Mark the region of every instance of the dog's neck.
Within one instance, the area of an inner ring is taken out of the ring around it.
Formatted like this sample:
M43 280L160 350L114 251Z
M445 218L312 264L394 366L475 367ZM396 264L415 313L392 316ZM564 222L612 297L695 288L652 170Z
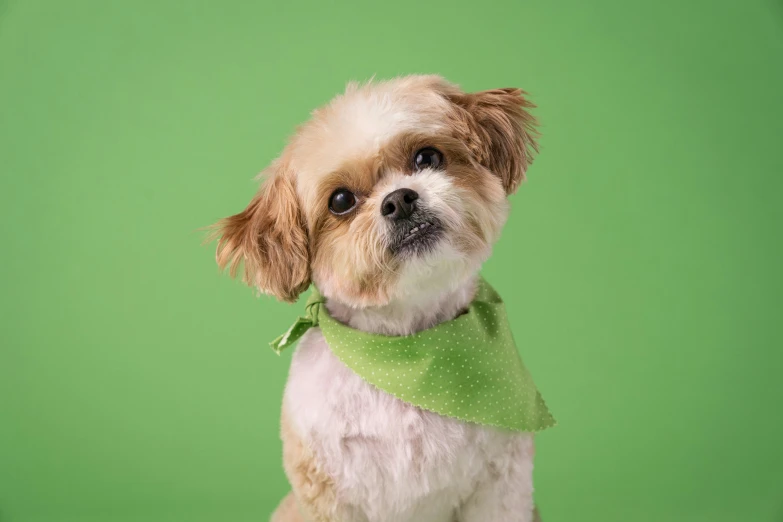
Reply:
M409 335L432 327L443 322L453 319L465 310L476 294L477 276L473 276L454 289L438 294L430 295L417 299L402 300L381 306L362 308L354 308L333 300L327 300L326 306L331 316L350 327L367 332L394 336Z

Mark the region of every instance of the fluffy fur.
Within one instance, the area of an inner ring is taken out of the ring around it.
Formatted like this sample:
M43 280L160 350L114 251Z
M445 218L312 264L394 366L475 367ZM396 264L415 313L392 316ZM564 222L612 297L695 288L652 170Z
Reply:
M411 76L384 82L349 85L345 93L314 113L311 120L300 128L279 158L263 174L265 181L247 209L216 224L218 264L236 274L241 270L247 283L284 301L294 301L313 281L326 298L332 316L357 329L390 335L406 335L456 317L473 299L477 273L500 233L509 211L506 197L520 185L536 147L533 117L526 111L532 106L517 88L468 93L436 76ZM386 522L530 522L535 515L532 495L533 435L508 433L447 418L413 407L367 384L334 356L316 328L303 337L293 357L283 405L282 433L285 468L294 489L272 518L276 521ZM406 220L392 221L381 212L385 196L398 189L416 191L415 212ZM341 216L330 211L330 198L338 188L355 194L356 206ZM417 168L413 159L425 147L442 152L443 164ZM423 222L431 227L409 240Z

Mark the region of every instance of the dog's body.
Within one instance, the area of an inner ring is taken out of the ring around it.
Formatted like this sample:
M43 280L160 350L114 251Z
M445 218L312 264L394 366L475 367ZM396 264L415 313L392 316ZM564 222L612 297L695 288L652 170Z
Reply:
M407 335L453 319L465 310L475 295L477 273L499 234L508 212L506 198L521 182L535 146L530 115L520 90L506 89L468 95L437 77L425 76L350 88L304 126L268 173L269 180L246 210L219 223L218 263L222 266L244 264L246 282L290 302L314 282L325 297L329 315L355 329L393 336ZM283 407L282 426L284 465L293 489L272 518L276 522L531 522L535 514L532 494L533 434L510 432L441 416L401 401L365 382L333 355L319 329L311 329L300 341L292 361Z
M369 385L340 362L331 352L319 331L311 329L301 341L293 359L284 400L284 445L295 448L302 445L311 449L312 467L321 470L323 482L315 489L329 500L323 505L319 499L307 500L308 507L320 511L311 515L313 519L346 522L430 522L529 521L532 510L532 481L533 447L532 435L504 433L493 429L465 423L411 406ZM311 465L302 468L302 455L286 452L286 469L295 484L299 481L308 489L312 489ZM470 292L465 290L455 299L433 304L429 320L434 324L440 314L452 315L468 304ZM400 331L408 331L408 321L422 319L410 316L400 319ZM372 331L372 319L363 317L354 321L365 321L365 329ZM388 315L383 325L389 327Z

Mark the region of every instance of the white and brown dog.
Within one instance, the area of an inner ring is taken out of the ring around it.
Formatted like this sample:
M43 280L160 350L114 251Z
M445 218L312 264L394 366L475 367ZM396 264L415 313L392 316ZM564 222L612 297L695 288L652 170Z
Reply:
M217 263L236 274L242 266L246 283L291 303L313 282L325 297L330 315L356 329L389 335L406 335L454 318L471 303L480 266L487 259L508 215L507 196L517 189L537 148L533 117L521 90L510 88L468 93L436 76L409 76L389 81L347 86L346 92L313 113L311 120L299 129L279 158L262 174L267 179L245 210L218 223ZM470 424L419 409L371 386L338 361L316 327L303 336L293 357L282 409L283 465L294 489L271 518L276 522L530 522L536 516L533 498L533 436Z

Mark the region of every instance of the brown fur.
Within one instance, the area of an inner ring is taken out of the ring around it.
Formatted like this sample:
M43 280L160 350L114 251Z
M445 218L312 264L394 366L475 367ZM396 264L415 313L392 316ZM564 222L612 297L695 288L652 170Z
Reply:
M387 298L387 292L396 279L396 261L378 240L375 214L379 212L373 189L381 173L382 164L380 158L374 157L367 160L344 164L340 172L327 176L319 186L319 197L316 201L315 211L311 212L310 243L312 247L312 271L317 276L330 279L338 286L340 294L367 305L383 303ZM345 188L354 192L357 198L357 208L348 214L339 217L328 212L328 199L336 188Z
M405 133L396 137L386 144L382 152L384 168L391 170L395 170L414 175L413 165L414 155L423 148L432 147L437 149L444 154L444 166L440 167L448 171L455 165L471 165L471 152L459 137L454 135L449 131L441 133Z
M306 229L296 194L293 175L278 162L270 168L271 175L244 211L222 220L215 225L215 235L220 235L216 255L218 265L222 269L228 266L232 277L236 275L242 265L246 283L285 301L293 302L310 284L309 269L310 259Z
M458 128L464 133L462 137L468 143L479 162L492 172L500 176L507 194L514 193L524 179L527 168L532 162L534 153L538 151L536 124L536 119L526 110L536 107L524 97L524 90L513 88L504 88L473 93L449 92L448 97L457 107Z
M334 485L331 478L319 466L311 449L306 445L295 431L288 420L287 415L284 408L281 420L281 436L283 443L283 457L284 467L303 518L311 522L339 522L335 512L337 503ZM289 512L290 508L280 505Z

